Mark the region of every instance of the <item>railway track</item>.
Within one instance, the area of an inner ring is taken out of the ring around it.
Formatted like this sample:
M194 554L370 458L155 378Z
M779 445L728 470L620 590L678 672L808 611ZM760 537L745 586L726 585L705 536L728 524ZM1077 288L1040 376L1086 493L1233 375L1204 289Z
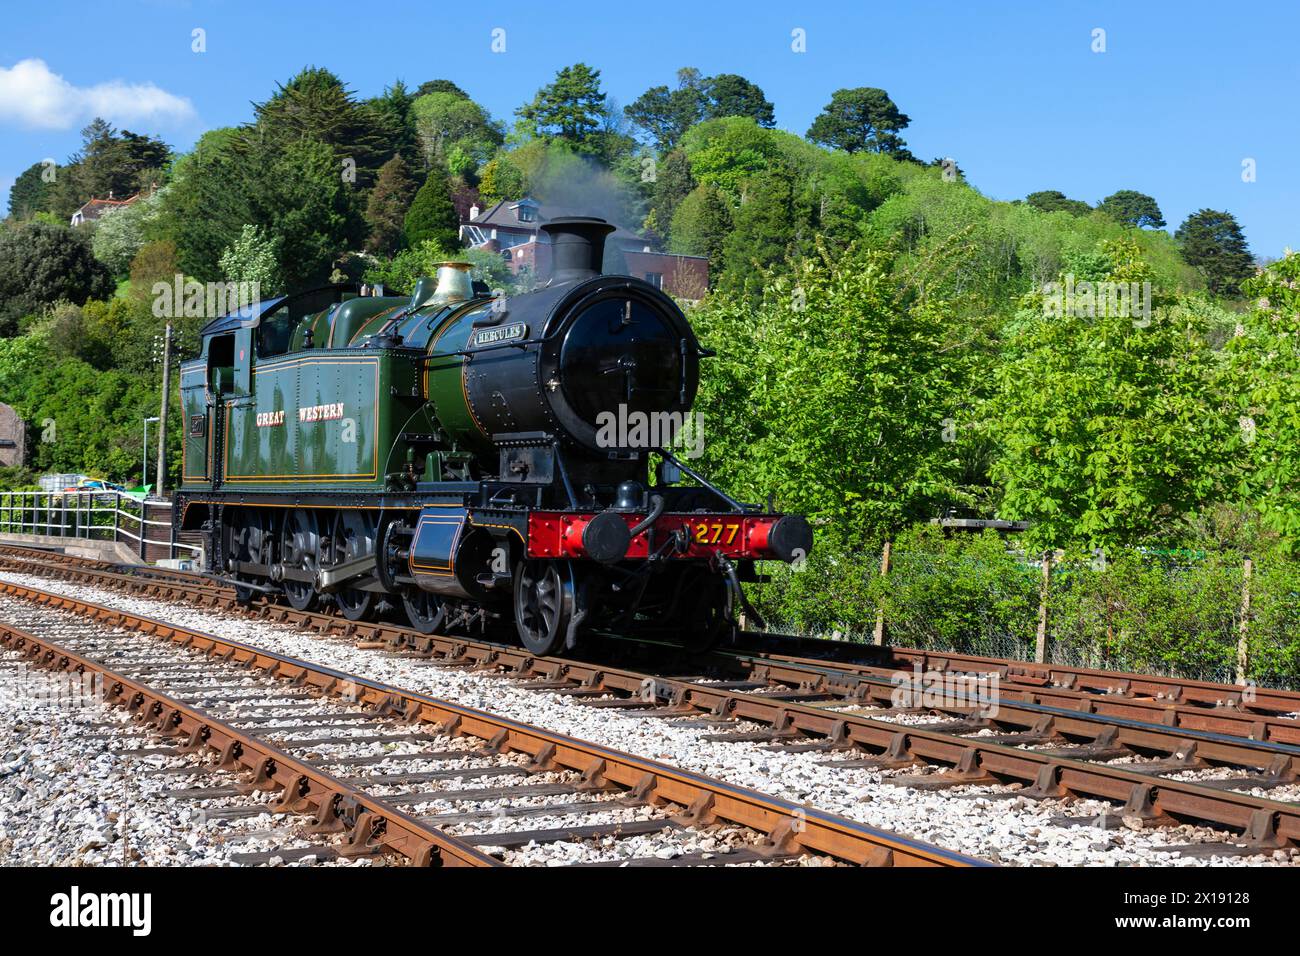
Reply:
M221 806L210 812L220 815L292 814L311 819L312 824L285 832L295 841L312 836L306 844L234 857L237 862L256 863L278 858L396 856L417 865L494 866L518 856L520 848L656 840L669 847L668 855L612 856L590 865L699 865L784 864L816 857L858 865L959 866L982 862L811 808L515 721L180 626L29 588L4 587L15 623L0 624L0 646L45 669L101 682L105 701L126 708L140 728L171 740L179 752L218 755L207 767L248 777L241 784L199 787L172 796ZM718 830L726 846L714 852L672 853L673 844L694 844ZM274 792L272 801L226 802ZM536 818L570 821L536 828Z
M784 749L820 750L843 766L923 770L896 776L895 782L924 789L1018 783L1024 796L1043 799L1090 797L1118 804L1120 817L1153 825L1174 821L1206 821L1225 832L1224 841L1185 852L1252 853L1293 846L1300 837L1300 806L1293 797L1300 760L1293 718L1223 706L1212 708L1167 699L1095 694L1069 687L1029 688L1010 681L1000 687L995 713L982 700L928 701L924 707L892 707L892 695L902 687L895 674L873 666L830 664L824 660L724 652L690 660L695 672L673 671L673 652L640 643L625 652L652 661L649 672L612 666L607 660L537 658L518 648L456 636L426 636L395 625L355 623L263 604L250 613L313 631L425 656L447 665L495 670L540 688L605 699L592 702L669 719L703 714L721 722L753 722L767 729L716 734L715 739L759 741ZM91 569L66 560L52 574L135 589L160 589L172 599L187 592L188 581ZM235 607L232 594L213 587L200 599L215 607Z

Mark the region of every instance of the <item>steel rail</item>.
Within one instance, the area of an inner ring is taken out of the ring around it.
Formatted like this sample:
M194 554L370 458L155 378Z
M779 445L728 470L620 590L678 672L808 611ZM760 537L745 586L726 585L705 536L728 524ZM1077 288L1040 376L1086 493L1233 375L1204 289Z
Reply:
M1264 845L1273 840L1300 842L1300 805L1234 793L1191 782L1164 779L1135 770L998 744L995 738L979 738L874 720L868 717L691 681L618 669L595 662L563 658L539 658L521 648L461 637L426 635L393 624L353 622L329 615L298 612L274 604L256 608L262 618L334 634L412 648L446 661L500 669L553 682L561 681L589 692L621 693L647 702L668 701L671 713L705 712L771 725L780 734L830 738L836 746L864 748L881 754L881 766L901 766L921 762L949 765L967 781L1017 780L1030 784L1028 795L1044 797L1088 796L1120 802L1135 815L1202 820L1241 831ZM1051 729L1091 741L1107 726L1115 729L1125 746L1165 753L1187 752L1193 744L1199 758L1266 768L1277 780L1295 779L1300 763L1292 747L1216 734L1060 708L1042 708L1037 715L1051 719ZM233 609L232 597L211 599Z
M881 647L792 635L746 632L741 637L752 644L739 650L765 659L815 662L908 670L919 667L924 671L945 670L975 674L997 672L1003 684L1047 692L1072 691L1097 698L1122 699L1130 702L1155 701L1209 712L1230 708L1246 714L1273 716L1300 712L1300 691L1199 681L1166 676L1066 666L894 646ZM121 579L137 577L153 581L166 580L203 591L209 600L217 601L216 591L234 593L215 585L202 574L151 568L131 568L131 574L121 574L121 565L18 545L0 544L0 557L9 552L67 567L90 568ZM764 645L823 653L827 656L766 650ZM393 624L384 629L410 630Z
M764 833L775 850L815 852L860 865L926 866L962 866L989 865L984 861L862 823L688 771L475 709L164 621L8 582L0 582L0 593L59 610L70 611L109 626L134 629L250 669L260 671L321 694L346 695L349 702L408 720L434 723L439 733L475 736L487 741L491 753L517 752L528 756L534 769L566 769L580 772L586 784L594 788L613 786L630 790L637 799L677 804L687 808L687 818L696 825L722 820Z
M1124 727L1123 721L1134 721L1185 732L1178 741L1201 734L1220 735L1268 743L1300 745L1300 720L1240 710L1230 706L1209 708L1153 698L1140 698L1003 682L1001 668L990 671L999 674L999 710L1006 720L1028 729L1039 719L1065 709L1083 717L1092 716ZM720 650L693 658L693 664L708 663L752 679L790 685L844 697L849 702L888 704L895 690L909 685L897 677L907 673L864 664L835 662L773 654ZM201 577L196 580L173 579L175 583L165 583L153 573L138 576L84 567L76 557L53 574L91 574L132 592L160 597L171 588L199 597L210 606L236 609L232 589L214 586ZM320 612L298 612L278 605L253 605L253 612L283 622L293 621L322 633L337 632L347 635L365 635L369 627L371 640L415 642L418 647L425 635L392 623L363 624ZM973 709L958 704L947 706L940 702L934 709L956 714ZM942 671L946 674L977 676L990 672ZM1229 761L1252 767L1248 755ZM640 646L655 646L653 642L637 640L628 642ZM196 578L180 571L165 574Z
M751 645L743 648L749 653L786 655L806 659L819 659L829 663L865 663L905 670L918 666L923 670L945 670L978 673L997 671L1003 680L1044 688L1057 687L1102 694L1122 694L1206 707L1234 706L1251 712L1281 714L1300 713L1300 691L1195 680L1169 676L1034 662L890 645L884 647L792 635L746 632L741 637Z
M100 662L24 630L0 622L0 645L24 654L36 664L55 671L98 674L103 681L105 702L126 708L139 721L164 736L186 737L188 749L213 748L222 754L222 768L252 770L255 788L282 791L268 808L276 812L308 813L320 821L354 818L351 845L377 847L403 855L418 866L500 866L501 862L268 743L244 732L191 705L115 671Z

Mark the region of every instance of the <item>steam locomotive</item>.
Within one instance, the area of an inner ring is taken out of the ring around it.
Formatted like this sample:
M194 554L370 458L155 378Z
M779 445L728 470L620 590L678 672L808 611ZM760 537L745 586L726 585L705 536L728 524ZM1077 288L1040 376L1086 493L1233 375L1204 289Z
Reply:
M174 497L176 527L204 532L208 572L234 586L241 599L281 596L300 611L330 603L352 621L399 608L422 633L492 629L513 622L524 645L539 656L574 648L585 633L614 629L655 632L704 647L726 633L747 603L740 582L755 579L755 560L793 561L808 553L813 539L806 519L737 501L673 454L663 433L647 442L644 429L607 428L612 421L684 423L696 396L702 351L681 309L655 286L633 277L599 273L608 222L571 216L545 224L554 263L550 281L532 292L505 298L475 287L465 263L440 264L437 279L421 278L410 298L359 294L356 286L336 286L268 300L212 321L202 331L202 353L181 365L180 388L185 424L182 484Z

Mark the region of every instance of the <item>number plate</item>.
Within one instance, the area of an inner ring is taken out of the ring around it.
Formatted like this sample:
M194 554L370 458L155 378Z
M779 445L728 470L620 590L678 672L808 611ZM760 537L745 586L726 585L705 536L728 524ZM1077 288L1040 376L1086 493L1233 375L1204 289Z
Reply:
M691 536L694 544L706 546L712 546L733 547L740 538L741 528L741 523L737 521L697 521L691 523Z

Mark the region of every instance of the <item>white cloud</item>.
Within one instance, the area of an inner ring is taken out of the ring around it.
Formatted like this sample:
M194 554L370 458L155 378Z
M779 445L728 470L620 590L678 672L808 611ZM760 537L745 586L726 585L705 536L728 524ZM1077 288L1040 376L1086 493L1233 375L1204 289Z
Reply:
M194 118L195 110L189 99L169 93L152 83L132 84L117 80L79 88L52 71L42 59L31 58L20 61L11 68L0 67L0 123L10 121L29 127L48 129L69 129L97 116L118 124L149 122L166 124L180 122Z

